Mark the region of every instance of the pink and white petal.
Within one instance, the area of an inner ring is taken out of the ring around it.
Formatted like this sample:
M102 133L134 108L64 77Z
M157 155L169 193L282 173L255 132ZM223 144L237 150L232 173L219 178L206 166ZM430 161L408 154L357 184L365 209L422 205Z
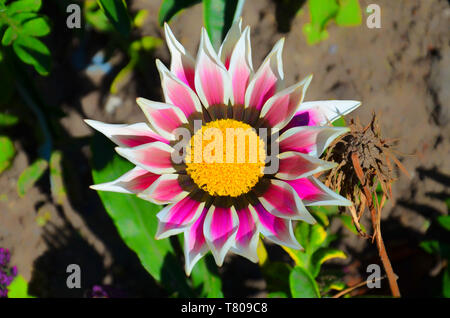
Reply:
M94 120L90 120L86 119L85 122L90 126L100 132L106 136L115 143L120 146L125 147L133 147L152 142L157 141L161 141L168 144L168 140L156 133L145 123L138 123L129 125L125 124L109 124Z
M311 126L300 126L291 128L280 135L279 140L279 148L281 153L288 151L294 151L308 154L318 158L333 140L339 136L349 131L349 127Z
M284 76L282 62L282 50L284 42L284 37L277 42L272 50L265 59L262 64L249 83L245 96L245 107L254 107L258 110L261 110L265 102L277 92L277 88L281 87Z
M193 112L202 112L201 104L197 96L193 90L187 85L177 78L174 74L170 72L162 62L157 58L156 63L160 76L161 80L161 84L163 91L166 103L177 106L182 110L186 117L189 117Z
M258 217L260 224L260 231L264 236L264 237L277 244L285 246L296 249L302 249L301 245L297 241L294 235L292 225L292 221L288 219L282 218L277 217L267 211L261 204L254 205L254 209Z
M231 251L248 259L253 262L258 262L257 247L259 239L259 224L258 217L255 211L248 206L240 210L237 210L237 214L239 219L239 225L235 241L235 244L231 247Z
M135 167L135 168L129 171L117 179L113 181L101 184L91 185L90 188L95 190L104 191L124 193L138 193L145 190L153 184L160 176L159 174L155 174L139 167Z
M346 115L360 106L362 102L351 100L327 100L325 101L315 101L303 102L300 106L298 113L296 115L300 114L304 112L308 112L309 120L308 125L313 126L322 126L331 123L340 117Z
M184 234L184 244L185 266L185 271L188 277L189 276L195 264L208 252L209 248L206 242L203 231L205 218L208 211L208 209L203 208L202 212L194 222L194 223L185 229Z
M195 73L195 85L196 91L203 105L207 108L212 105L227 105L230 99L233 104L233 100L231 82L228 72L218 57L211 44L206 30L202 28L199 51L197 57Z
M300 152L288 151L289 152L284 152L278 155L279 159L279 167L278 171L275 175L275 177L285 180L291 180L300 178L304 178L312 175L318 172L334 168L337 164L334 162L325 161Z
M312 79L312 75L310 75L300 82L277 93L266 101L261 111L260 117L265 119L269 123L271 127L280 129L289 123L295 114L303 100L307 89Z
M165 32L165 36L168 47L171 54L171 64L170 68L171 72L177 76L178 78L192 89L195 90L194 76L195 72L195 60L176 39L167 23L165 23L164 26Z
M168 205L161 210L157 215L158 220L159 220L157 232L155 237L159 240L183 232L189 226L195 222L203 210L205 203L197 201L189 197L185 197L185 198L175 203Z
M141 108L148 120L151 126L163 137L169 140L174 140L175 138L174 133L173 135L174 130L187 123L187 119L185 115L181 109L175 106L164 103L157 102L148 100L144 98L137 98L137 103Z
M285 181L293 187L302 200L306 207L307 206L351 206L352 202L346 199L329 188L324 184L316 178L311 176L311 177L293 180Z
M154 142L152 143L146 144L132 148L125 148L117 147L115 148L119 155L120 155L127 159L131 162L140 167L149 171L157 174L161 174L174 173L175 169L173 168L171 159L171 155L174 149L170 146L164 143L160 142Z
M237 42L230 58L229 67L228 69L229 71L232 83L233 96L235 105L245 105L245 95L248 84L253 73L252 59L251 54L250 33L250 29L251 28L247 27L242 34Z
M203 229L205 238L208 245L211 250L217 265L222 266L225 256L235 242L235 238L238 230L239 220L235 209L233 206L229 208L217 207L213 205L210 208L206 216Z
M233 50L241 35L242 17L240 19L234 22L227 33L223 42L219 50L218 56L219 56L221 61L227 69L229 69L230 61Z
M148 188L144 191L137 195L141 198L147 200L156 204L166 204L180 201L190 193L186 191L180 186L179 179L179 174L163 174Z
M271 179L271 183L262 196L259 197L259 200L266 210L273 215L277 217L293 220L302 220L311 224L315 223L316 221L305 207L295 190L287 183L281 180Z

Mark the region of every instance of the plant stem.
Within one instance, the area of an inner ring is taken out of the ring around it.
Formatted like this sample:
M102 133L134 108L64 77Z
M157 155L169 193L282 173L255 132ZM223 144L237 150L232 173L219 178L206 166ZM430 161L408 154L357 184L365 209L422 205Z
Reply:
M355 168L355 171L360 181L363 186L364 194L368 204L369 210L370 210L376 243L380 258L382 262L388 279L391 292L394 297L401 297L401 296L397 282L397 276L393 271L393 269L387 253L385 247L381 234L381 230L380 223L377 219L377 215L370 190L366 184L364 178L357 154L353 152L352 157L352 161Z

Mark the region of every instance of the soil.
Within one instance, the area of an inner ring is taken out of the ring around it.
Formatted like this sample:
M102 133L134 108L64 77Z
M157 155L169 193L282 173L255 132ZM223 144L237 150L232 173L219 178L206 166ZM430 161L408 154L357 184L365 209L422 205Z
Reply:
M362 101L362 106L347 117L359 117L362 123L368 123L373 111L377 112L383 136L397 140L396 149L411 178L400 173L392 188L394 197L383 211L381 226L386 247L399 280L400 290L404 296L434 295L441 262L423 251L417 246L427 235L431 222L436 216L448 213L444 200L450 197L450 37L450 6L448 1L382 0L377 1L381 9L381 29L369 29L365 23L367 14L363 12L363 24L357 27L338 27L333 23L328 26L329 38L315 46L307 45L301 27L310 20L305 6L296 16L282 5L283 1L247 0L243 12L243 25L250 24L254 66L258 65L280 37L286 37L283 58L286 81L289 85L312 73L314 77L305 100L336 99L353 99ZM165 296L164 292L143 269L134 253L125 246L95 192L87 188L92 182L89 165L89 141L92 131L81 120L88 118L114 123L132 123L146 120L134 101L139 96L162 101L159 79L153 60L156 56L168 65L170 58L166 46L157 49L149 58L148 68L143 72L136 72L114 97L108 91L113 77L126 63L126 57L116 50L111 61L112 71L108 73L85 67L106 42L106 36L91 32L83 38L67 37L69 30L55 26L64 23L64 14L47 2L43 12L58 19L53 20L54 28L47 41L51 48L54 63L51 75L43 80L39 78L36 83L49 110L59 114L59 120L51 123L52 127L61 137L54 141L55 147L63 152L67 196L60 204L51 197L47 174L22 198L17 195L16 183L20 174L36 157L36 140L32 128L33 118L24 120L13 133L17 154L11 168L0 175L0 246L9 248L12 253L12 263L30 284L30 292L40 297L81 297L95 284L111 285L131 296ZM225 296L264 297L265 284L258 267L243 258L231 256L220 270L223 278ZM345 267L347 284L357 283L366 276L366 264L380 263L375 246L368 241L347 232L337 223L332 223L332 230L346 234L338 247L347 252L349 257L337 265ZM171 23L174 34L189 51L195 53L198 45L202 18L202 5L197 5L175 17ZM160 1L134 0L130 8L134 11L144 8L150 11L141 35L163 36L163 30L158 25L156 19ZM65 283L67 264L78 263L82 270L82 289L67 289ZM287 258L279 248L269 245L269 251L274 258ZM47 213L51 218L45 226L40 226L35 219ZM362 0L360 5L364 10L371 1ZM388 294L387 282L379 293ZM18 111L27 112L23 105Z

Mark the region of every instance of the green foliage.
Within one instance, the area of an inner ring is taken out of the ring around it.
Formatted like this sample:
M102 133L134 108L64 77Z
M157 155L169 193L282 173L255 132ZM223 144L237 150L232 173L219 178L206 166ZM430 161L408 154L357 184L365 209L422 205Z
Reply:
M10 167L12 161L15 155L15 150L14 145L10 138L6 136L0 136L0 174L5 170Z
M161 26L166 22L170 21L171 18L183 10L195 4L202 2L203 4L203 15L204 25L207 31L213 45L217 50L232 24L235 21L240 17L245 0L179 0L164 0L161 4L158 16L158 21Z
M126 2L123 0L97 0L98 5L99 5L107 18L114 27L122 36L127 37L130 35L131 27L131 21L130 17L128 13Z
M14 279L8 287L8 298L36 298L28 294L28 284L26 280L20 275L14 278Z
M54 201L58 204L62 204L66 197L66 189L64 185L63 177L62 156L62 151L54 151L51 155L49 169L50 167L50 180L52 196Z
M18 122L19 118L16 116L11 114L5 113L0 113L0 128L5 127L13 126L14 125Z
M292 271L289 277L290 288L292 297L297 298L320 298L320 292L318 286L316 282L312 276L307 270L300 266L296 266Z
M40 178L44 173L48 167L48 162L43 159L38 159L34 162L23 171L19 177L17 184L17 191L20 197L23 197L26 193Z
M303 32L307 39L308 44L313 45L328 38L328 33L326 29L327 24L334 19L337 25L342 26L353 26L361 24L362 16L360 6L358 0L309 0L308 2L311 19L311 23L306 23L303 27Z
M450 266L448 265L450 262L450 244L446 241L444 241L444 236L442 240L425 240L420 243L420 247L428 253L436 255L447 260L447 266L444 268L442 278L442 296L450 299ZM446 231L450 231L450 215L443 215L438 217L436 221L439 226ZM446 203L449 202L447 198Z
M161 3L158 15L158 21L161 26L165 23L163 22L168 22L177 14L183 10L203 1L201 0L163 0Z
M3 46L12 46L14 52L20 60L27 64L31 64L40 75L48 75L50 70L51 63L50 52L46 45L36 37L42 37L50 34L50 26L47 17L38 14L41 4L41 0L20 0L7 3L9 4L0 3L0 33L4 31L1 42Z

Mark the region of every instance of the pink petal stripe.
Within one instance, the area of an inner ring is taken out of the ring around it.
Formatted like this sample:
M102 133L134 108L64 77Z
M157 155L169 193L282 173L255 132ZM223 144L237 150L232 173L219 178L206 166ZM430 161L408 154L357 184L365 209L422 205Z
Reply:
M230 236L234 231L234 227L232 214L230 208L215 207L215 208L212 212L211 223L211 227L209 231L212 243L217 247L215 248L221 248L225 243Z
M282 69L282 61L281 56L284 39L277 42L272 50L268 55L250 82L247 89L245 99L245 107L254 107L259 110L261 110L265 102L274 95L284 76Z
M239 226L238 231L236 237L236 243L241 246L248 246L253 236L257 230L255 221L251 212L248 207L241 210L237 210L237 214L239 219Z
M196 63L195 84L197 93L201 101L206 108L212 105L216 105L227 104L230 98L232 99L232 91L231 82L227 70L219 59L210 42L206 31L203 27L202 31L199 50Z
M325 161L302 153L290 151L288 152L284 152L279 155L279 168L276 177L284 180L288 180L306 177L315 173L332 168L337 165L333 162Z
M124 147L135 147L143 144L152 142L156 141L160 141L168 143L168 141L150 129L147 124L143 123L138 123L130 125L124 124L109 124L98 121L92 120L85 120L85 122L93 128L100 132L106 136L118 145Z
M150 123L158 133L167 139L171 140L174 139L173 131L188 122L184 113L178 107L163 103L151 101L143 98L137 98L137 102L146 116Z
M254 107L259 110L260 110L264 104L269 98L273 96L276 91L277 77L268 64L262 66L265 68L257 75L259 75L255 80L255 81L249 101L246 105L250 107Z
M205 218L208 210L204 209L194 223L192 224L187 232L188 233L187 248L190 253L199 253L206 245L206 243L203 230Z
M169 173L176 172L172 165L171 155L173 148L166 144L159 142L155 142L132 148L121 148L117 147L116 150L119 154L135 164L139 166L152 172L161 174L165 173Z
M260 204L253 206L259 218L261 232L266 238L280 245L283 245L297 249L301 248L294 236L291 221L287 219L277 217L266 211L266 209Z
M271 184L262 197L262 198L269 203L273 210L274 210L286 217L293 217L298 214L297 207L297 203L296 203L293 191L289 191L288 189L284 188L278 184L271 183ZM267 210L267 206L265 205L265 206Z
M178 180L179 176L178 174L164 174L159 177L157 181L153 183L151 187L150 187L139 196L142 198L151 201L157 204L165 204L178 201L182 198L186 196L189 192L184 191L180 185Z
M125 193L138 193L143 191L152 185L160 176L159 174L151 173L146 170L139 167L134 168L117 179L111 182L104 183L91 186L91 188L95 190L116 192Z
M159 71L161 79L161 83L163 90L165 98L166 103L177 106L182 110L186 117L189 117L192 113L201 111L201 105L195 92L191 90L188 86L181 81L168 70L160 60L156 60L157 67Z
M166 40L169 50L171 54L171 65L170 69L172 73L176 75L178 78L192 89L195 90L194 78L195 70L195 62L192 57L185 49L176 39L167 23L165 23L164 27Z
M294 115L303 100L306 91L312 79L312 75L311 75L295 85L285 89L276 94L265 103L261 112L261 117L268 121L271 127L280 128L284 127Z
M242 34L237 43L230 58L229 72L231 76L234 101L236 105L245 105L245 94L251 74L252 74L253 70L251 58L251 50L249 33L249 28L247 27Z
M165 223L165 227L168 228L182 227L188 224L193 220L198 208L201 203L188 197L186 197L174 205L170 210L170 211L162 221Z
M240 20L234 22L228 31L218 53L220 59L227 69L229 69L230 62L232 53L241 34L241 29L242 19L238 19Z

